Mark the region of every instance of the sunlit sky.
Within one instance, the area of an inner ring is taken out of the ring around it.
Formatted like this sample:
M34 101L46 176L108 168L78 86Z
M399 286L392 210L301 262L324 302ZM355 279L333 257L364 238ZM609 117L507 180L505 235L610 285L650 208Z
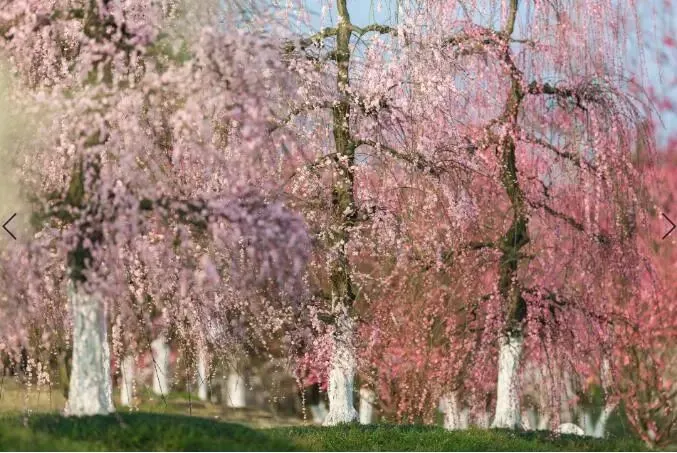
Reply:
M636 57L640 48L635 38L630 40L628 56L629 64L635 66L632 70L636 73L659 93L667 93L667 97L677 106L677 47L669 48L661 42L665 36L677 36L677 15L674 9L670 11L665 8L665 0L640 0L640 15L643 31L643 61L639 62ZM395 16L397 0L348 0L348 4L351 21L360 27L374 22L385 24L392 23ZM309 14L312 27L316 29L336 24L335 0L293 0L293 4L303 3ZM660 119L663 124L659 124L657 132L659 142L665 141L668 136L677 135L677 114L673 108L673 112L663 112ZM667 53L670 64L661 63L657 49ZM288 4L287 0L269 0L280 6Z

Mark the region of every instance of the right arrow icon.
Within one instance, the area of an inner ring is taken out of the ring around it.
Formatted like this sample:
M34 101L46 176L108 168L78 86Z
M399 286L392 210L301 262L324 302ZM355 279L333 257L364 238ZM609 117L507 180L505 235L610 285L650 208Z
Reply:
M674 231L677 225L669 218L668 218L666 214L662 213L663 217L671 224L671 227L670 230L661 238L664 239Z

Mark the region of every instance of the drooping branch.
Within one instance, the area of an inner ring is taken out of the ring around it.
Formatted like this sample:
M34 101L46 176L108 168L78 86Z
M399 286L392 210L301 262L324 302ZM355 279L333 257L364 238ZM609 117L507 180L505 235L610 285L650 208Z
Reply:
M306 103L296 107L287 113L286 117L280 121L271 121L271 126L269 127L267 132L270 134L287 125L297 116L303 113L318 109L329 109L333 107L333 103L329 101L321 101L314 103Z
M535 202L529 201L529 204L534 208L542 209L547 213L564 221L578 231L585 232L585 228L582 223L579 222L572 217L558 211L554 209L550 206L545 203L541 202Z
M413 165L416 169L434 176L440 176L445 170L434 165L434 163L430 162L423 156L417 153L405 152L400 151L371 139L358 139L354 141L355 148L365 145L385 152L395 158Z
M583 160L579 154L564 151L547 141L537 137L532 134L527 133L523 135L526 142L535 144L551 151L560 157L569 161L579 168L585 167L597 175L597 167L590 162L584 159ZM604 180L604 175L601 176Z
M430 261L424 258L418 256L412 255L411 258L420 263L422 272L426 272L436 267L440 263L445 266L452 266L455 258L459 257L464 253L469 252L480 251L489 249L492 250L498 250L499 246L495 242L487 241L470 241L470 242L453 247L443 251L439 256L439 260Z
M544 202L538 201L527 200L528 203L532 208L541 209L548 214L561 220L562 220L579 232L588 233L584 225L572 217L553 208ZM602 233L596 233L592 236L601 244L608 244L611 242L611 238L607 235Z
M450 265L453 263L453 259L459 255L464 252L471 251L479 251L487 249L492 249L497 250L498 248L497 244L491 241L471 241L466 244L461 245L452 249L449 249L443 252L441 257L442 261L445 265Z
M639 326L621 313L610 313L605 314L591 308L589 304L583 303L577 298L569 298L556 291L549 288L541 287L525 287L521 290L527 294L538 297L541 300L547 302L552 310L558 309L560 310L567 309L576 310L585 314L588 319L593 319L600 323L612 326L618 323L624 324L634 330L638 330Z
M623 99L622 95L602 80L593 79L588 80L569 86L559 86L548 83L543 83L536 81L530 82L527 86L527 93L531 95L544 95L553 96L560 100L572 102L575 107L587 113L589 105L596 105L607 109L610 113L619 114L623 112L631 119L636 120L640 115L636 105L634 105L631 99Z
M248 214L262 212L272 206L252 191L236 198L228 198L218 197L210 199L200 197L193 199L177 199L164 196L155 199L147 198L140 199L139 210L149 212L158 210L160 214L183 223L189 224L200 229L205 229L210 225L223 220L234 224L249 220ZM301 222L300 217L297 221Z
M498 31L485 27L475 26L472 33L465 32L454 36L449 37L443 40L442 44L446 47L451 47L458 48L462 55L466 55L485 51L489 45L499 47L504 45L504 39Z
M574 101L575 106L586 112L587 110L583 103L584 100L592 100L581 96L581 95L577 90L570 88L560 88L547 83L542 84L534 81L528 85L527 93L534 95L544 94L547 95L552 95L562 99L569 99Z
M356 148L363 145L369 146L376 149L384 152L395 158L411 165L417 170L425 174L429 174L433 176L438 177L449 172L449 168L436 162L434 162L418 153L409 151L403 152L391 147L371 139L360 138L353 141ZM447 159L447 162L458 168L485 176L487 176L465 163L454 159ZM477 148L471 143L467 145L466 150L473 150Z

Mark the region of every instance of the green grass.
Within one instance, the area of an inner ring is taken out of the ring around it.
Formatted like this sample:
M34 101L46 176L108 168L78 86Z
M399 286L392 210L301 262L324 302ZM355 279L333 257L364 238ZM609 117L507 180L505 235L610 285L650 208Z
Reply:
M471 430L456 432L450 432L436 426L396 425L372 425L368 426L351 425L333 428L311 427L295 428L274 428L275 434L291 440L300 449L310 451L443 451L637 451L646 449L643 444L630 440L598 440L568 435L555 438L550 433L518 432L507 430Z
M525 433L502 430L473 430L461 432L448 432L439 427L376 425L367 426L349 425L330 428L316 427L296 427L259 429L197 417L136 412L74 419L52 414L24 415L7 415L0 417L0 450L69 451L137 450L154 451L179 451L184 450L231 451L235 450L254 451L292 451L296 450L317 451L375 450L414 451L626 451L644 450L644 446L635 440L627 439L596 440L568 435L555 438L546 433Z
M78 451L106 451L115 450L172 451L195 450L218 451L256 450L293 451L293 445L289 442L243 425L213 421L205 418L147 413L129 413L107 416L85 417L78 419L49 414L26 416L7 416L0 418L0 450L27 451L61 450Z

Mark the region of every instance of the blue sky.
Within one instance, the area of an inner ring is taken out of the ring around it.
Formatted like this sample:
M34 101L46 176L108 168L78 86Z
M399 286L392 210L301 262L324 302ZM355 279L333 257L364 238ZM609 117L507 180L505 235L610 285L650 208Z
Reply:
M643 78L659 92L667 92L669 83L677 77L677 48L668 49L659 42L666 33L674 37L677 33L677 10L668 15L663 0L640 0L640 15L644 31L644 40L655 48L661 47L672 52L671 66L660 65L655 51L645 50L643 62L636 62L634 71L643 74ZM348 4L352 22L359 26L363 26L372 23L391 23L396 11L397 0L348 0ZM336 23L335 0L302 0L312 18L313 27L319 29L321 25L328 26ZM661 119L664 124L659 126L658 139L662 142L670 135L677 134L677 115L673 114L664 115ZM629 45L628 58L633 61L639 48L637 42L633 40ZM674 105L677 105L677 89L673 86L669 95ZM287 0L277 0L278 5L284 5ZM322 5L326 5L324 17L322 19ZM294 1L297 5L299 0Z

